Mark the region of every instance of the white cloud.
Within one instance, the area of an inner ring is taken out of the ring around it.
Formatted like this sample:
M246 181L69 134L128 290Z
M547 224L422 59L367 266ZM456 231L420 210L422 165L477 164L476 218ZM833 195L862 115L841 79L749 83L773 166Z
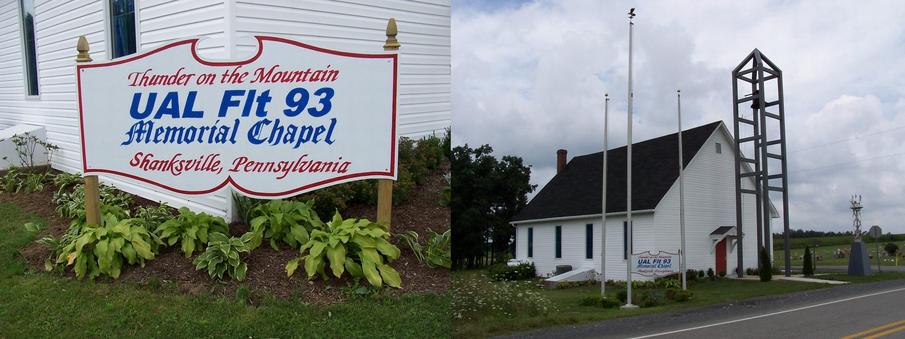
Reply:
M567 148L572 156L601 150L603 93L611 94L611 148L625 144L627 58L627 8L636 7L634 140L639 141L675 130L675 89L682 88L684 126L694 126L718 120L731 121L730 70L756 46L783 69L790 158L791 217L793 227L844 230L851 222L846 202L851 193L864 195L864 223L882 225L886 231L904 232L905 182L900 175L905 169L905 147L900 136L905 132L905 50L905 4L893 2L872 3L868 6L852 2L696 2L684 1L606 2L587 0L541 0L487 8L475 7L475 2L453 3L453 135L455 144L491 144L498 154L521 155L534 169L532 182L542 186L553 176L556 148Z

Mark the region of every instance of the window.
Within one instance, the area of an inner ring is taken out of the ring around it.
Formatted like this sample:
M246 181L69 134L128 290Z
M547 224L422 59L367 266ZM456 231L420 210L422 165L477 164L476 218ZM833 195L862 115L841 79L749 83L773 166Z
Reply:
M23 58L25 69L26 91L27 95L34 96L39 94L37 67L36 46L35 29L34 0L19 0L23 45Z
M625 220L623 223L623 236L624 260L628 260L629 253L631 252L631 249L629 245L629 239L628 224Z
M717 154L721 154L721 145L720 143L716 143L715 146L716 152Z
M528 233L527 239L528 243L527 248L528 254L526 255L530 258L533 257L533 228L530 227L527 229Z
M586 259L592 259L593 257L593 224L586 224Z
M132 54L136 52L136 37L134 5L134 0L109 0L110 27L111 53L112 58L116 58Z
M562 237L562 231L561 226L556 226L555 229L555 258L561 258L562 256L562 251L561 244L562 240L561 235Z

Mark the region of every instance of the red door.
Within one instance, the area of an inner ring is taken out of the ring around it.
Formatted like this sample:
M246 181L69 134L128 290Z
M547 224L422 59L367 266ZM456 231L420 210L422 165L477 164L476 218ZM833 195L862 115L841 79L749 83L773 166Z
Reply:
M726 238L717 243L715 251L716 261L716 272L717 274L726 272Z

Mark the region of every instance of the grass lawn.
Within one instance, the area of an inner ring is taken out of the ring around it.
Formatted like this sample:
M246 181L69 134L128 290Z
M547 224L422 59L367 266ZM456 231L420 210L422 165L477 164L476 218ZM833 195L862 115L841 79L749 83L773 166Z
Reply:
M815 278L834 280L846 281L854 283L872 282L890 280L896 280L905 279L905 272L874 272L874 274L867 276L852 276L842 273L820 274Z
M36 217L24 215L16 205L0 204L0 338L41 337L309 337L446 337L450 332L450 297L446 295L427 294L373 299L358 298L344 303L329 306L307 305L292 301L273 298L265 299L259 306L249 306L229 298L201 295L195 296L183 295L164 286L155 287L121 283L95 283L75 280L50 274L29 272L16 250L34 240L22 225L26 222L44 222Z
M689 290L693 292L692 300L682 303L673 302L666 305L632 310L606 309L595 306L581 306L580 301L586 297L599 295L600 284L563 289L539 289L535 281L517 282L490 282L482 270L456 272L453 275L453 292L454 336L461 338L482 337L557 325L571 324L658 312L662 312L770 295L827 287L829 285L786 281L773 281L768 283L727 279L708 281L689 282ZM618 289L607 287L608 296L614 298ZM539 303L548 307L547 313L530 304ZM482 310L474 313L475 304L481 304ZM493 295L503 295L495 299ZM470 301L464 298L479 299ZM481 288L485 291L474 291Z
M834 255L835 250L840 248L846 250L850 248L851 239L849 238L849 244L820 246L816 248L817 255L822 256L821 260L817 260L817 265L843 266L848 265L848 258L835 258ZM792 265L802 265L802 259L798 258L804 254L804 248L791 249ZM896 262L894 257L889 257L882 253L883 247L887 242L880 241L879 244L884 266L894 266ZM777 267L784 267L784 252L782 249L774 251L774 265ZM872 265L876 266L876 243L869 239L866 243L869 254L875 257L871 261ZM905 260L899 258L898 265L905 265ZM903 248L905 243L897 240L896 244ZM814 250L812 247L812 254Z

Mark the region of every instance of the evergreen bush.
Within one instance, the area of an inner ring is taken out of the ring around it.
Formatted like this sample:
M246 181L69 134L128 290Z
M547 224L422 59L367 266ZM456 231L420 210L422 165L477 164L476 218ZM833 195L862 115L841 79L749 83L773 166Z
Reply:
M804 253L802 273L806 276L810 277L814 275L814 265L811 254L810 247L806 245Z
M761 282L767 282L772 280L773 269L770 260L769 255L767 251L764 247L761 247L759 252L760 260L761 264L758 270Z

